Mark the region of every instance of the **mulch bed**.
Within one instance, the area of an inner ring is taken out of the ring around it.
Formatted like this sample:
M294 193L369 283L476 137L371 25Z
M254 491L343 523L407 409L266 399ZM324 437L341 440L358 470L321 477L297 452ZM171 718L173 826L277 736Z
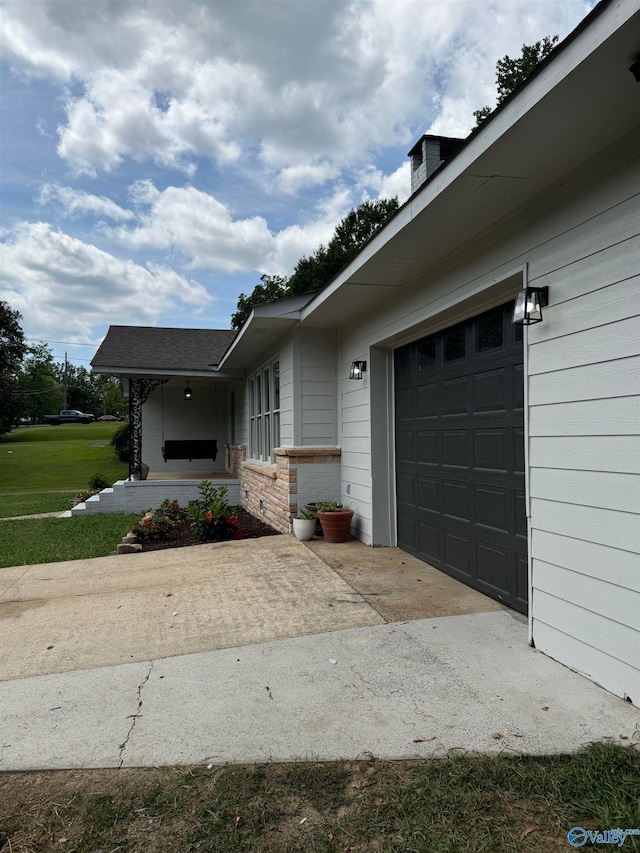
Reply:
M170 538L163 541L142 543L142 552L204 544L201 540L195 538L192 534L190 520L178 521L172 531ZM239 519L237 527L244 533L243 538L258 538L266 536L281 535L276 530L240 507L236 513Z

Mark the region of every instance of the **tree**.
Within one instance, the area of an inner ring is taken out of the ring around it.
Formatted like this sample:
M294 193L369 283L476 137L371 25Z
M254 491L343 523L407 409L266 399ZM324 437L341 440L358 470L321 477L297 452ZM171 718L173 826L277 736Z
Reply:
M17 379L16 387L20 402L20 412L21 416L30 418L34 423L43 423L45 414L53 414L59 411L64 405L64 394L56 375L57 367L53 360L52 352L46 344L40 343L27 348L28 353Z
M231 326L235 329L239 329L249 316L254 305L270 302L283 297L287 295L287 279L280 276L270 276L265 274L261 276L262 284L256 285L250 296L246 296L244 293L240 294L237 305L237 311L231 316Z
M559 40L559 35L548 36L532 45L523 45L520 58L513 59L507 55L497 62L496 66L497 100L498 104L502 103L510 93L514 91L533 71L537 66L553 49ZM473 112L476 119L476 126L479 126L492 111L489 105Z
M298 261L290 278L262 275L260 284L256 286L250 296L240 295L236 310L231 319L232 328L239 329L249 316L254 306L285 297L322 289L361 249L399 207L397 198L364 202L352 211L340 222L327 246L322 245L309 257L303 257Z
M18 311L11 309L8 303L0 300L0 435L10 431L20 415L19 400L15 393L16 377L27 349L23 331L20 322L22 318Z

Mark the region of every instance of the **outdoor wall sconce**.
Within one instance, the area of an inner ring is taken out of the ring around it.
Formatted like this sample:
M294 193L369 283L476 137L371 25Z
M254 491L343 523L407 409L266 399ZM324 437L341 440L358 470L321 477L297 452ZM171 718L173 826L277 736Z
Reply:
M188 401L192 400L193 394L193 392L190 386L188 381L184 390L184 401Z
M363 373L367 370L367 365L366 361L353 361L351 368L349 378L359 380L363 378Z
M531 325L542 321L542 308L548 306L548 287L541 288L531 287L527 287L518 293L516 299L514 307L512 323L518 325Z

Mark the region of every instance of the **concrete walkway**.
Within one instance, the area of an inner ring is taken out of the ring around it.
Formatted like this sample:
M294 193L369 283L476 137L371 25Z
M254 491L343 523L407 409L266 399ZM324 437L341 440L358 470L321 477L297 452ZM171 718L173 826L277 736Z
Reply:
M0 685L1 731L0 770L12 770L273 761L308 759L404 758L437 755L455 747L494 754L504 750L532 754L572 751L593 740L631 738L640 718L639 711L527 646L525 625L505 611L365 627L138 663L5 682Z

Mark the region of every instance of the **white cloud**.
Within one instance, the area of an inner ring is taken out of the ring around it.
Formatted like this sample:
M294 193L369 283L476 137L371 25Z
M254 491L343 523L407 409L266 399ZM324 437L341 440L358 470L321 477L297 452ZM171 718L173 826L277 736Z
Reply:
M266 220L259 216L242 219L234 218L231 210L213 196L191 186L181 187L171 186L159 191L150 180L137 181L130 189L130 196L136 218L134 222L103 229L103 233L123 246L137 251L149 250L179 253L188 268L208 269L230 273L254 271L290 275L299 257L311 254L320 244L328 241L341 218L359 201L350 188L341 185L331 194L317 203L313 217L274 233L269 228ZM385 180L380 175L378 182L381 186Z
M3 234L4 239L1 245L2 291L7 301L22 314L32 336L55 338L64 332L65 340L83 342L95 336L93 329L107 322L117 324L154 325L164 312L171 312L187 305L195 313L214 301L202 285L179 274L167 266L149 264L142 266L128 260L123 260L62 232L53 230L49 224L21 222Z
M135 215L132 211L124 209L108 198L87 193L62 186L58 183L48 183L43 186L38 195L37 200L41 206L56 203L62 206L63 211L66 216L72 216L83 213L91 213L117 221L124 221L133 219Z
M412 143L426 130L454 136L466 135L474 123L472 111L493 100L496 59L506 53L518 55L521 45L559 31L563 36L590 10L587 0L528 3L497 0L470 2L412 2L408 0L330 0L304 3L285 0L237 0L233 3L202 2L160 3L149 0L127 3L46 0L14 1L4 5L3 45L6 58L23 72L50 77L69 85L66 98L66 121L59 129L59 155L77 172L115 171L125 158L148 160L194 175L196 157L212 158L218 165L242 168L247 152L258 152L258 163L286 194L334 180L345 170L369 166L384 146Z

